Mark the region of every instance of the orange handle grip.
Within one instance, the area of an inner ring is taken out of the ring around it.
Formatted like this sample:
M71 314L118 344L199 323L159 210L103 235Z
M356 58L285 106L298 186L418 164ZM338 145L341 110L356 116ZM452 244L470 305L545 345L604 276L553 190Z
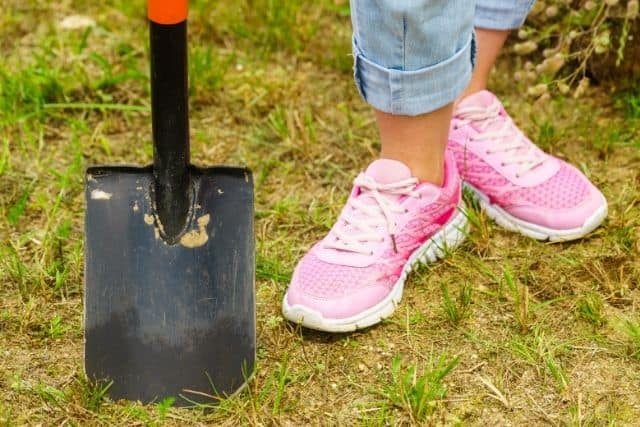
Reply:
M148 18L152 21L159 24L176 24L184 21L187 19L188 11L188 0L148 0Z

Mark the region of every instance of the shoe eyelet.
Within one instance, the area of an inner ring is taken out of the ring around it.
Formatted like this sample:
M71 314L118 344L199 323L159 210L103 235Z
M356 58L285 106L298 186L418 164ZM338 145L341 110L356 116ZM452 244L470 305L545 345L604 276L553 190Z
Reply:
M374 253L375 252L371 251L369 253L370 256L374 255Z
M501 166L504 167L507 165L505 163L501 163Z
M409 211L406 207L404 211L405 215L407 213L409 213Z

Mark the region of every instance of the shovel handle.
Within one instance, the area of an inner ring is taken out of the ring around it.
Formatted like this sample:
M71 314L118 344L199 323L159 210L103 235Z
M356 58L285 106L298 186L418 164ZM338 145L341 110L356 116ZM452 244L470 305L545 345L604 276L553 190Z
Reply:
M148 0L148 15L150 20L151 86L153 141L154 152L153 161L154 165L153 170L155 186L154 193L156 212L165 242L174 244L186 226L190 205L190 200L188 96L187 51L187 0Z
M150 20L156 23L165 25L176 24L186 20L188 12L188 0L148 0L148 16Z

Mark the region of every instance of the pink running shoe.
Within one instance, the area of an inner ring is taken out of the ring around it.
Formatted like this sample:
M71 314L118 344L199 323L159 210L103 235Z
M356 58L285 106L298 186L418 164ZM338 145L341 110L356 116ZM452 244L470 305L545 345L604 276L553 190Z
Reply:
M466 218L461 209L461 184L453 157L449 153L445 162L445 183L441 188L427 183L419 184L406 165L398 161L383 159L373 162L366 171L356 178L352 192L336 223L325 238L313 246L296 267L288 290L283 300L284 318L309 328L330 332L346 332L371 326L390 316L401 299L405 280L413 267L419 262L431 262L444 255L447 249L455 248L463 239L466 233Z
M566 241L581 238L599 226L607 215L607 202L602 194L578 169L559 159L545 153L532 143L516 126L498 99L490 91L483 91L463 99L455 108L450 131L448 149L453 153L465 186L473 191L487 215L505 228L539 240Z

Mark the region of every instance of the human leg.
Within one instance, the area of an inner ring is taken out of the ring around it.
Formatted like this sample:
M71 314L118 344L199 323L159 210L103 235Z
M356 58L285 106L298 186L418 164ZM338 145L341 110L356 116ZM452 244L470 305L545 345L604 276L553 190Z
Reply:
M355 79L362 97L374 108L382 142L381 159L375 161L354 181L354 188L336 223L325 238L313 246L296 267L288 290L283 300L283 313L286 318L310 328L333 332L349 331L369 326L392 314L400 300L407 275L416 263L434 261L459 243L464 237L465 217L459 210L461 187L453 156L444 154L453 101L462 93L470 77L474 50L472 35L473 2L466 0L351 0L354 30Z
M475 31L478 50L476 58L476 65L473 72L471 80L462 95L461 99L473 94L487 89L488 82L490 74L509 34L510 30L495 30L476 27Z
M408 166L412 172L413 176L417 177L421 182L429 182L438 186L442 185L444 173L444 155L448 138L449 125L453 108L452 103L434 112L416 116L409 116L395 115L376 110L375 114L381 140L381 158L396 160L401 162Z
M454 153L458 168L467 185L477 196L488 215L506 228L540 240L563 241L581 238L599 225L607 215L607 203L601 192L577 169L563 161L541 151L517 127L495 95L486 90L488 77L510 29L515 28L523 22L533 1L527 0L478 0L475 21L478 45L477 65L470 83L460 101L456 104L451 125L448 149Z
M351 5L354 31L353 42L356 81L363 98L374 107L381 140L381 157L401 161L409 166L413 174L421 180L437 184L442 182L443 163L452 103L465 87L471 74L474 45L472 34L473 2L461 0L441 0L399 1L382 0L372 1L352 0Z

